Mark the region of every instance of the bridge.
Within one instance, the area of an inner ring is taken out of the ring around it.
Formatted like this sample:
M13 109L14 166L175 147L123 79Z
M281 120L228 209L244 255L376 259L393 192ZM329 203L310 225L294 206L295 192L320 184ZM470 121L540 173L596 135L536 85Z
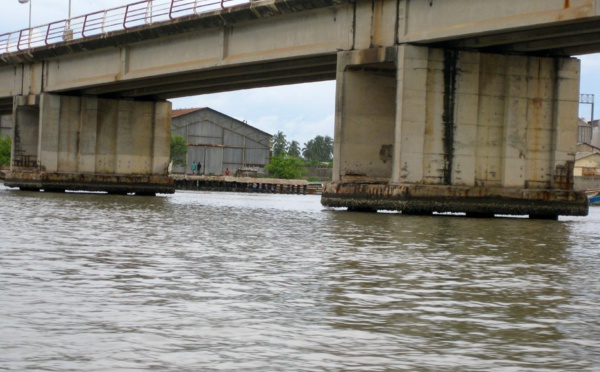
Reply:
M174 192L166 172L169 156L170 105L167 99L213 92L335 79L337 84L333 180L324 189L322 204L358 210L400 210L404 213L463 212L475 216L516 214L539 218L587 214L587 198L573 189L573 169L576 141L580 61L569 56L600 51L599 35L600 3L593 0L239 0L150 0L0 36L0 111L14 113L15 133L12 168L4 184L25 189L65 190L69 189L143 193Z

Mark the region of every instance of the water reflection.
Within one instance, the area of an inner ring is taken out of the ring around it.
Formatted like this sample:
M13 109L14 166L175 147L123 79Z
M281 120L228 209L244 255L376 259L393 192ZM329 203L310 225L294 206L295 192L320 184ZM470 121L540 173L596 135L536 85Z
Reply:
M200 193L186 192L158 198L13 192L0 187L0 212L6 219L0 230L0 354L0 364L14 370L268 370L595 370L600 352L600 281L595 270L600 262L595 226L600 216L593 208L591 217L551 221L404 216L400 214L364 214L322 209L318 197L282 195Z
M562 361L552 353L561 351L551 346L564 340L558 327L563 316L568 316L561 307L572 299L564 266L567 261L566 226L558 222L501 219L489 220L449 217L434 218L409 216L363 215L356 217L348 213L334 214L337 235L347 240L338 242L340 249L331 270L330 276L335 279L327 300L332 303L333 326L343 329L360 329L402 336L397 353L409 355L403 358L414 367L419 366L423 359L445 357L438 361L438 367L453 365L485 370L497 368L497 360L510 351L511 358L525 364L543 363L549 368L562 369L577 361Z

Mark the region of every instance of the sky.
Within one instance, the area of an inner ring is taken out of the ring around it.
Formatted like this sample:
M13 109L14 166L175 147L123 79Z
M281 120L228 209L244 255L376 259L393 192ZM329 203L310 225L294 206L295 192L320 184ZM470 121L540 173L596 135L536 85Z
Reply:
M335 81L245 90L182 98L171 100L174 108L208 107L245 122L265 132L272 134L282 131L289 141L296 140L302 145L318 135L333 137L335 104ZM577 56L582 60L580 94L595 94L594 119L600 118L600 54ZM69 10L69 0L31 0L31 20L32 26L42 25L67 18ZM3 6L0 15L0 34L28 28L30 3L20 4L18 0L1 0ZM72 17L106 9L118 7L135 1L111 0L70 0ZM589 120L591 116L591 105L581 104L578 115Z

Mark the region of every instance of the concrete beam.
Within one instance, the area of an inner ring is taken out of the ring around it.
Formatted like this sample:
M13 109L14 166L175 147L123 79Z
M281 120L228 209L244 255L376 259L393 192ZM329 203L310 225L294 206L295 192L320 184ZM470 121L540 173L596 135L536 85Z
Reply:
M517 32L539 28L549 28L555 26L567 27L569 23L584 24L580 21L591 21L600 16L600 9L597 5L595 0L530 0L526 1L516 0L480 0L476 2L468 0L455 0L451 1L437 0L430 1L409 1L409 12L410 16L407 21L405 34L400 35L400 42L431 42L465 38L470 37L486 37L500 34L509 37L511 31Z
M227 26L228 32L223 32L224 28L209 28L126 45L119 48L103 49L58 56L47 62L43 90L47 92L62 92L75 91L79 94L105 94L114 97L156 97L167 98L200 92L222 90L222 84L231 90L238 84L244 87L255 87L284 82L304 82L334 78L335 64L334 58L338 50L352 49L352 38L347 34L353 23L353 9L347 4L339 7L304 11L302 17L274 17L259 19L251 23L242 23Z

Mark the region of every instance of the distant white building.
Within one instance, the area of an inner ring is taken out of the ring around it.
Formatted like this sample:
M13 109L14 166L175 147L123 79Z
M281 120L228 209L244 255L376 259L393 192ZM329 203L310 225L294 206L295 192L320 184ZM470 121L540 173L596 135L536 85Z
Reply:
M192 162L201 163L201 172L207 175L223 175L226 169L230 169L230 174L234 176L238 169L262 169L270 160L270 147L272 135L251 126L246 123L209 108L193 108L189 109L172 110L172 132L183 136L187 141L189 147L186 166L173 167L172 173L192 173Z
M578 125L578 137L577 152L573 171L574 181L574 190L583 190L600 189L600 129L598 120L589 123L579 118Z
M600 148L600 122L599 120L595 120L591 122L589 122L589 123L592 128L592 136L591 140L589 144L597 148Z

